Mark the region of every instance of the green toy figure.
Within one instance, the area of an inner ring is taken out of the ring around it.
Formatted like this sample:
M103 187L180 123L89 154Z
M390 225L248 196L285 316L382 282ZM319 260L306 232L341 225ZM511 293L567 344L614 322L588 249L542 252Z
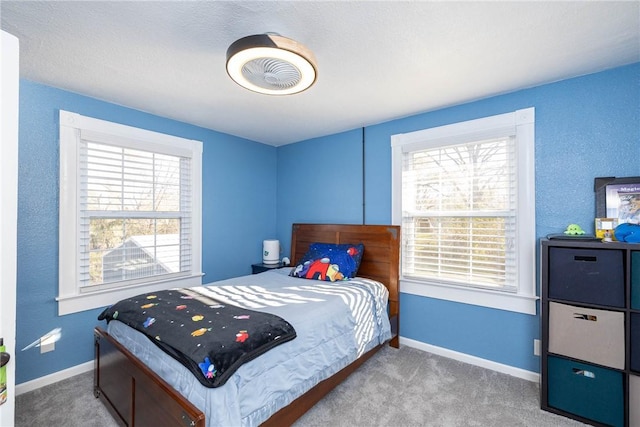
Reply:
M569 235L581 235L585 234L585 230L584 232L581 227L577 224L569 224L564 232L564 234Z

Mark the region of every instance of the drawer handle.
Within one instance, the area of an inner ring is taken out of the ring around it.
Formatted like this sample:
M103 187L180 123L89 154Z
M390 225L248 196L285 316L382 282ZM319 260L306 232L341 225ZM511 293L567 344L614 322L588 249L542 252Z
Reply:
M597 321L597 316L593 315L577 313L574 313L574 318L576 319L592 321Z
M595 262L597 261L597 257L595 256L584 256L576 255L575 257L574 255L574 260L577 261L591 262Z
M590 371L577 368L572 368L573 373L577 375L583 376L589 378L595 378L595 374L594 373Z

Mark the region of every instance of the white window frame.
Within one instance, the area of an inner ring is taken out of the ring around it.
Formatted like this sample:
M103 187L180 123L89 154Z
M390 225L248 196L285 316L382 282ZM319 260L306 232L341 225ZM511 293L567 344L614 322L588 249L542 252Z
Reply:
M201 205L202 185L202 142L169 135L88 117L75 113L61 110L59 115L60 131L60 186L59 237L59 293L57 299L59 316L107 306L125 298L139 294L177 287L198 286L202 281L201 253L202 249L202 209ZM80 229L79 168L81 131L91 131L131 141L131 147L148 151L178 151L191 158L192 217L191 240L192 252L191 271L187 276L165 280L153 278L149 281L133 285L98 290L80 289L79 264L80 255L79 234Z
M517 291L514 293L467 286L458 286L433 280L419 280L400 277L401 292L428 297L534 315L536 311L535 255L536 251L535 221L535 110L533 107L512 112L413 132L391 136L392 158L392 222L396 225L402 225L402 161L403 153L441 146L445 146L485 139L509 136L516 136L517 176L517 228L516 233Z

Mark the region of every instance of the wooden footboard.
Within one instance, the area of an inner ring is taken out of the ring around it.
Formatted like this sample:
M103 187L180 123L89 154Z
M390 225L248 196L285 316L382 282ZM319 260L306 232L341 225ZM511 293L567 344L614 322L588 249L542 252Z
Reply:
M122 425L131 427L140 426L182 425L186 426L205 427L205 418L204 414L142 363L120 344L100 328L94 328L95 344L94 394L102 400L116 420Z
M141 426L181 425L199 427L205 427L205 415L162 379L158 376L100 327L96 327L94 331L95 343L94 395L102 401L119 424L130 427ZM384 346L380 344L331 377L324 380L272 416L262 426L267 427L277 427L288 426L292 424L378 351Z
M102 329L98 327L94 329L96 353L93 386L93 394L101 399L115 420L122 425L132 427L138 426L167 425L205 427L205 415L172 387L157 375ZM279 427L291 425L379 350L385 345L383 344L372 349L334 375L322 381L310 390L274 414L261 425L268 427Z

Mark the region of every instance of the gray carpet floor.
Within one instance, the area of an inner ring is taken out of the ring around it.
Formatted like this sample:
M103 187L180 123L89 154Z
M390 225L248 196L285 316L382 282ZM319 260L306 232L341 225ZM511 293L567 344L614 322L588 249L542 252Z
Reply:
M513 427L518 426L545 427L583 426L584 424L540 410L538 384L428 353L406 346L398 350L386 346L296 422L295 427L318 426L436 426L440 427L451 426ZM16 397L16 427L69 427L82 426L109 427L117 425L99 400L92 396L92 373L88 372Z

